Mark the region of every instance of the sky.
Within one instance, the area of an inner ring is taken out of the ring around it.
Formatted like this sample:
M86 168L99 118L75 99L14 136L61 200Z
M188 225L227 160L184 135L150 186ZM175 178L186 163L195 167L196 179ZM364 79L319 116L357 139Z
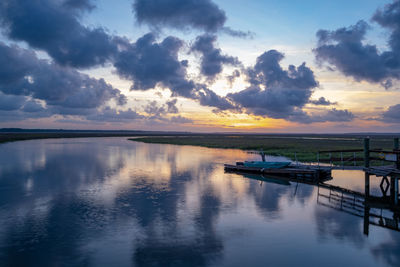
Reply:
M309 133L400 132L400 0L362 0L343 1L291 0L81 0L2 0L0 4L0 127L76 129L107 129L208 132Z

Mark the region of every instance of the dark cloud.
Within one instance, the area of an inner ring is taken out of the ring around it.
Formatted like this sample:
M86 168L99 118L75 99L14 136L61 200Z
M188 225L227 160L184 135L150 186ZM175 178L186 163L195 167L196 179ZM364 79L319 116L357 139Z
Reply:
M374 15L372 20L390 31L390 36L388 44L390 49L380 52L375 45L365 44L364 40L367 32L370 27L366 22L361 20L355 25L345 28L341 28L334 31L321 30L317 32L318 46L314 51L319 62L326 62L334 66L340 71L347 76L353 77L355 80L360 81L364 80L370 82L379 83L387 89L392 87L393 83L392 79L399 79L400 74L400 2L396 0L385 6L383 10L378 10Z
M228 100L216 94L205 85L196 83L194 81L187 79L187 61L180 61L178 58L178 53L183 44L181 40L174 37L168 37L158 44L154 34L150 33L140 38L134 43L130 43L126 41L121 43L121 51L116 59L115 66L117 73L123 78L134 81L131 90L148 90L159 86L170 89L173 96L180 96L199 101L201 105L215 107L221 109L225 109L233 107Z
M386 5L383 9L377 10L372 19L383 27L389 29L391 32L389 40L389 44L392 50L396 55L396 59L392 59L394 64L398 67L399 62L400 40L400 1L395 0L391 3Z
M221 9L211 0L134 0L133 7L133 11L136 17L138 23L149 25L155 29L158 30L164 27L169 27L177 29L186 30L195 29L210 33L214 33L218 31L225 33L234 37L245 38L252 38L255 33L237 30L224 26L227 19L225 12Z
M24 105L27 100L26 101L26 97L23 96L7 95L0 93L0 110L5 111L9 111L18 110Z
M241 74L239 70L234 70L231 75L227 76L228 83L232 86L236 79L239 78Z
M328 100L324 97L320 97L319 99L315 100L311 100L308 102L314 105L319 105L324 106L335 105L338 103L336 102L332 102Z
M171 117L170 121L173 123L182 124L189 123L193 123L193 120L183 117L179 115L177 116L175 116Z
M176 107L177 99L173 99L171 100L166 102L167 108L167 112L169 113L173 113L175 114L179 112L178 108Z
M184 43L176 37L167 37L160 43L156 43L155 34L149 33L140 38L134 43L125 43L114 64L118 74L122 77L133 81L132 90L146 90L154 88L158 85L168 88L172 91L174 95L189 96L194 87L194 83L186 80L186 73L187 61L179 61L178 56L178 52Z
M206 31L207 32L215 32L223 27L227 19L224 11L220 9L217 5L210 0L135 0L133 6L134 12L139 23L145 23L158 28L166 26L181 29L187 29L190 27Z
M39 101L30 98L25 96L17 95L7 95L0 92L0 121L18 121L33 118L39 118L48 117L53 114L47 110L43 107Z
M144 111L148 114L153 117L157 117L158 118L163 116L167 113L166 111L166 107L163 105L159 106L157 102L158 101L149 101L147 105L144 107Z
M93 2L90 0L65 0L63 4L63 6L71 8L75 8L85 10L91 10L95 8L95 5L91 3Z
M83 68L103 64L113 56L117 51L117 47L112 38L101 28L90 28L83 25L79 22L81 11L93 7L89 0L51 1L53 0L2 0L0 3L0 24L4 29L4 33L13 40L24 41L34 48L44 50L59 64Z
M147 105L144 107L144 111L149 115L145 118L149 121L154 122L168 122L180 124L186 123L190 123L194 122L190 119L183 117L180 115L172 116L171 118L167 118L166 115L169 114L177 114L179 111L177 107L176 108L177 99L173 99L169 101L168 101L163 105L158 105L157 101L149 101Z
M390 106L387 111L384 112L381 119L382 121L392 123L400 123L400 104L398 104L396 105Z
M41 103L39 101L35 100L30 100L26 102L25 103L22 109L23 113L24 112L34 113L41 112L45 111L45 109Z
M93 121L112 122L128 122L139 119L143 119L144 117L136 112L129 108L128 110L124 111L119 111L115 109L108 107L107 107L102 110L93 114L89 115L85 117L87 120Z
M351 121L356 117L353 113L346 109L345 110L341 110L334 108L332 109L323 111L321 114L307 114L300 117L299 117L297 121L304 123L326 122L347 122Z
M312 71L304 63L297 67L290 65L286 71L280 65L280 61L284 58L283 54L275 50L270 50L258 57L255 66L247 69L247 79L251 85L242 91L235 93L228 94L227 98L237 105L235 108L253 115L278 119L283 119L291 121L303 123L324 122L328 121L335 122L352 120L354 116L350 111L333 109L329 110L323 110L318 113L307 113L303 109L306 104L311 103L322 105L334 104L322 97L316 101L310 99L314 89L319 85Z
M280 65L280 61L283 59L284 55L276 50L271 50L258 57L256 65L252 68L248 68L247 73L248 80L251 86L244 90L237 93L228 94L228 98L239 104L247 113L267 117L289 119L300 112L302 107L308 103L314 88L318 87L318 82L316 81L313 73L304 63L296 68L291 64L287 70L283 70Z
M173 99L169 101L168 101L163 105L158 105L157 101L149 101L147 105L144 107L144 111L151 116L156 118L160 118L167 114L171 114L169 113L175 114L179 112L178 108L176 107L177 99Z
M209 89L204 85L198 85L198 87L194 94L193 98L199 100L200 104L204 106L216 107L217 109L222 110L235 109L235 107L230 100L224 97L222 97L218 95L213 91Z
M76 110L94 109L102 106L112 99L118 104L122 105L126 103L126 97L117 89L108 84L102 79L95 79L69 68L65 68L55 64L37 58L35 54L31 51L14 46L10 46L0 43L0 54L3 55L0 59L0 91L7 95L22 96L28 96L38 100L42 100L54 110L62 108ZM26 110L31 110L40 109L36 100L27 105Z
M229 35L234 36L232 37L247 38L253 39L255 35L256 34L250 31L246 31L234 30L229 27L225 27L221 30L224 32Z
M214 79L218 74L222 72L223 65L237 66L241 64L238 58L230 56L223 55L221 49L215 47L214 45L217 39L217 36L208 34L205 34L197 37L195 42L191 48L192 51L201 53L201 74L205 75L208 79Z

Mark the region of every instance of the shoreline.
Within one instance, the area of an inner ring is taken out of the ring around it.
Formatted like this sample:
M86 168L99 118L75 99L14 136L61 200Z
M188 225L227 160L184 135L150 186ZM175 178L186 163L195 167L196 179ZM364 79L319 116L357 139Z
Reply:
M329 155L325 154L317 155L319 151L328 150L338 150L363 149L363 138L341 138L335 137L329 138L325 137L321 138L317 138L313 137L309 138L302 136L288 138L284 136L280 137L276 136L253 136L243 135L215 136L203 135L201 136L154 136L140 137L127 140L147 143L160 144L183 145L195 146L211 148L228 149L239 149L243 151L264 151L265 154L273 156L282 156L294 161L307 162L318 162L318 158L323 162L329 160ZM371 139L371 148L392 149L393 144L393 140L389 138L375 137ZM358 158L363 156L363 152L354 153L343 153L343 158L355 156ZM352 166L353 161L345 163Z
M363 136L343 135L308 135L304 134L294 135L279 135L273 134L269 135L235 134L186 134L169 132L104 132L100 131L96 132L72 131L70 132L20 132L0 133L0 144L19 141L44 139L77 138L116 137L125 137L129 140L145 143L198 146L210 148L231 149L239 149L243 151L263 151L267 154L273 156L284 156L294 161L296 160L304 162L317 162L317 151L328 150L362 149ZM377 136L371 136L371 148L393 149L393 144L392 136L375 135ZM326 160L328 155L320 155L321 161ZM354 154L343 154L345 158ZM358 153L356 157L361 157L363 153Z

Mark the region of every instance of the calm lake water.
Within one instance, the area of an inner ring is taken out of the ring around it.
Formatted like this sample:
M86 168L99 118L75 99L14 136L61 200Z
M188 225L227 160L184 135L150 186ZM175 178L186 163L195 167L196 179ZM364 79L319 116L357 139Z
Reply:
M0 266L360 266L400 266L400 233L379 226L369 225L369 236L363 233L364 220L362 215L358 216L324 205L325 199L320 197L318 187L292 182L288 185L274 180L263 182L240 175L224 173L223 164L256 157L237 150L225 150L186 146L146 144L129 141L124 138L90 138L86 139L72 139L38 140L9 143L0 145ZM334 171L332 183L362 192L364 187L364 174L359 171ZM372 191L379 193L377 179L372 178Z

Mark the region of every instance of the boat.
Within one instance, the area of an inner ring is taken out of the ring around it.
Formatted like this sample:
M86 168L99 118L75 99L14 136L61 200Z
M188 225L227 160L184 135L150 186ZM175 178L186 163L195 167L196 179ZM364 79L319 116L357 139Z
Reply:
M251 167L269 169L280 169L288 166L292 163L290 162L279 162L261 161L244 161L243 164L243 166L247 167Z

